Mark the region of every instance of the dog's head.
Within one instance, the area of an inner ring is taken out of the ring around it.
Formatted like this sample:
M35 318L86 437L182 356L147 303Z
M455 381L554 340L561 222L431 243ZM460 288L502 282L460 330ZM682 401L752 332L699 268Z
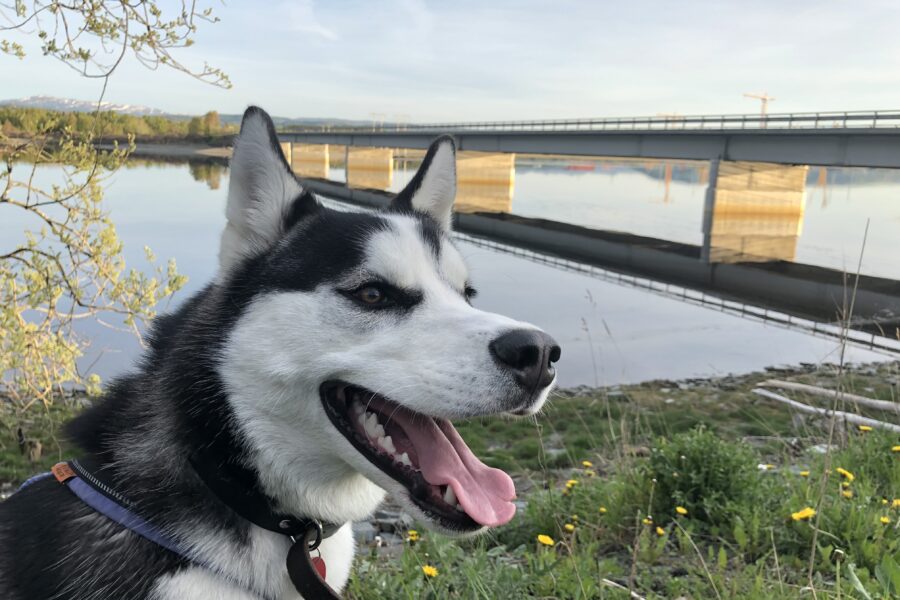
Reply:
M282 508L337 522L365 517L389 491L420 519L446 531L467 532L505 523L513 516L515 490L509 475L480 463L455 430L450 420L495 414L533 415L541 408L555 380L554 364L561 353L554 340L534 326L474 308L471 301L475 292L464 261L450 239L451 211L456 189L455 146L450 138L440 138L430 147L418 172L388 210L378 213L345 212L326 208L301 187L281 153L270 118L263 111L251 107L244 116L232 159L226 226L222 239L218 285L242 308L225 343L220 367L238 428L251 452L250 461L267 493L278 500Z

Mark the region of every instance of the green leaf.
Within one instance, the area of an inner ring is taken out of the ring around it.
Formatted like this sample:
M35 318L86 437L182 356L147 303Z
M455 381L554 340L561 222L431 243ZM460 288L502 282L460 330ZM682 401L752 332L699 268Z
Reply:
M872 600L871 596L867 591L857 576L855 570L855 565L852 563L847 563L845 570L847 578L855 590L860 593L865 600Z
M740 517L736 518L736 522L735 526L733 530L733 535L736 542L741 550L746 550L749 540L746 532L743 525L743 521L742 521Z
M900 566L890 555L886 554L882 557L881 563L875 567L875 576L888 595L896 595L900 594Z

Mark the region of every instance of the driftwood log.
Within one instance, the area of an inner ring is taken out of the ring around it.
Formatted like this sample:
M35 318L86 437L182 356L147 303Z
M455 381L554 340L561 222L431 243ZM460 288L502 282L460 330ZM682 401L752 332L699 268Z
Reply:
M845 401L855 403L859 405L879 410L895 412L900 415L900 403L874 399L844 392L840 392L828 389L801 383L773 379L761 382L757 386L776 388L797 391L832 399L839 398Z
M827 417L834 417L856 425L860 425L884 429L900 433L900 425L885 422L845 412L811 406L791 399L766 389L757 387L751 391L756 394L779 402L787 405L801 412Z

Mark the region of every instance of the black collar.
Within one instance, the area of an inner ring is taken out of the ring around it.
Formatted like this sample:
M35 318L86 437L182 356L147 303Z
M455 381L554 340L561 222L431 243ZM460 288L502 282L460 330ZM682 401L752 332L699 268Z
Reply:
M312 529L318 530L318 538L311 550L316 548L321 540L334 534L343 524L323 523L316 519L280 513L273 509L275 502L260 490L257 477L251 470L233 463L224 464L220 461L215 461L205 453L197 452L190 456L189 461L200 478L218 499L240 516L254 524L269 531L292 537L301 537Z
M312 600L340 600L338 596L319 574L314 562L311 552L317 549L322 540L336 532L343 525L320 522L316 519L279 513L273 509L274 501L260 490L257 477L251 470L236 464L212 460L208 453L197 452L190 456L189 461L200 478L218 499L240 516L261 528L290 537L292 544L286 558L286 569L295 589L305 598Z

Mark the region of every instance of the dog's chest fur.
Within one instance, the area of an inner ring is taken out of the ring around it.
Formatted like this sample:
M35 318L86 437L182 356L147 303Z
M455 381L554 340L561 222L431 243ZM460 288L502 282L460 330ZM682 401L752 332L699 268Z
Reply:
M265 597L275 600L297 600L301 598L288 578L284 565L287 548L284 540L256 528L249 545L240 549L218 549L220 553L215 567L223 573L243 574L252 578L254 585L247 581L244 586L228 580L208 569L194 567L159 578L154 587L151 598L155 600L181 600L188 598L195 600L258 600L261 596L248 592L248 586L266 590ZM349 523L321 544L319 552L327 567L326 582L336 589L342 589L348 579L353 560L354 546L351 528ZM211 554L216 552L215 539L209 539Z

